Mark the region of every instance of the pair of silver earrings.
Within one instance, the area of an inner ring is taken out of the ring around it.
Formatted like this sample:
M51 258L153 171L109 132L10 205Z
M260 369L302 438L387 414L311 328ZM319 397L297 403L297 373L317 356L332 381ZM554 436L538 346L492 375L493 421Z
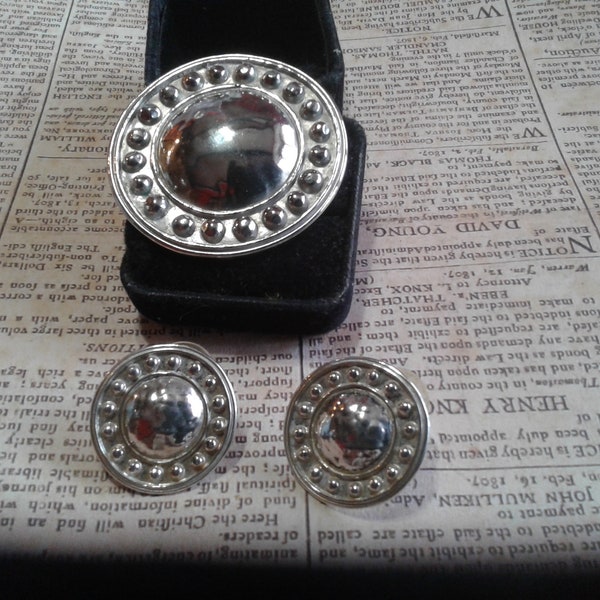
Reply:
M91 408L91 432L95 448L108 473L122 485L134 491L150 494L168 494L189 488L207 475L224 456L233 439L237 410L237 402L233 387L222 367L198 344L181 342L149 346L125 358L109 372L98 389ZM288 406L283 435L286 452L293 474L304 489L320 501L341 506L364 506L388 499L406 485L420 465L425 449L429 427L424 388L414 374L371 359L357 357L332 362L318 368L304 380L294 394Z

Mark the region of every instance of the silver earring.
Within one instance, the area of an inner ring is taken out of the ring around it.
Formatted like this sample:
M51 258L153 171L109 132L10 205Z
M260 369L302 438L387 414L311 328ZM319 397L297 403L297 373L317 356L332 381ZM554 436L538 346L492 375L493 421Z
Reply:
M429 427L424 387L414 374L367 358L352 358L329 363L319 368L306 378L295 393L288 408L284 433L286 451L293 473L303 488L320 501L338 506L361 507L388 499L401 490L416 472L424 455Z
M150 494L168 494L187 488L206 476L224 455L232 439L236 417L236 400L232 386L222 369L203 348L190 342L149 346L125 358L108 373L98 390L91 406L91 434L96 451L108 472L117 482L134 491Z

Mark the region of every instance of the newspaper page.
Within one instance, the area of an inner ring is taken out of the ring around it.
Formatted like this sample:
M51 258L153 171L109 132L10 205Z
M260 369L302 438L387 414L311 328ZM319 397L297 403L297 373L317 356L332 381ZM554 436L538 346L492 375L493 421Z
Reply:
M332 5L346 64L345 112L366 128L368 147L354 298L349 316L337 330L317 336L243 334L155 324L137 313L119 281L125 217L116 205L107 176L108 143L120 114L142 88L147 4L144 0L88 2L76 0L0 0L2 25L0 50L3 90L0 171L0 553L5 557L188 561L218 565L249 564L362 568L533 573L573 572L600 568L600 106L600 8L596 1L440 0L333 0ZM282 428L290 398L304 377L321 364L348 356L368 356L417 373L427 389L431 431L423 463L408 486L390 500L363 509L326 506L306 494L293 477L284 450ZM199 342L221 363L237 392L238 422L230 449L214 471L197 485L171 496L151 497L126 490L108 476L94 450L89 432L90 404L110 366L148 344L176 341Z

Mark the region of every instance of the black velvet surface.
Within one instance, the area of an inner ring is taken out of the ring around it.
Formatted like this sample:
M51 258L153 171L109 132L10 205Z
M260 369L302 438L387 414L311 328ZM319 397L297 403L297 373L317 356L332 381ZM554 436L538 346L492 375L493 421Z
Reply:
M247 53L280 60L300 69L321 83L341 108L343 93L344 64L329 0L257 0L250 2L242 0L150 0L145 71L146 84L150 83L166 72L195 59L225 53Z
M307 230L274 248L247 256L223 259L188 256L160 247L127 223L125 234L126 249L121 266L121 279L132 301L140 313L156 322L225 329L270 331L307 334L327 331L339 325L347 315L352 299L354 268L366 150L365 131L354 121L345 119L349 145L349 160L343 184L332 204ZM247 53L278 59L301 69L319 81L341 107L343 92L344 64L328 0L293 1L289 0L258 0L254 3L235 0L150 0L145 78L149 83L167 71L197 58L224 53Z
M153 242L130 225L126 225L126 250L121 269L121 279L133 303L140 312L155 321L172 324L199 325L230 329L309 333L322 332L336 326L345 318L351 303L366 142L362 128L354 121L346 120L346 128L354 149L340 190L335 201L324 214L303 232L281 245L247 256L221 259L187 256L166 249Z

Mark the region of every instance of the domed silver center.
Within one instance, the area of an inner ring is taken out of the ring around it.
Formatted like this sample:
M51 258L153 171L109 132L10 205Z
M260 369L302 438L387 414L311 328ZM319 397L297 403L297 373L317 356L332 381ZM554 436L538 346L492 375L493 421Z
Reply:
M384 456L393 442L393 417L390 411L382 401L366 392L352 391L334 395L324 407L323 411L316 419L316 446L324 459L333 467L350 472L359 472L369 468Z
M244 209L267 199L277 192L288 179L299 161L300 141L292 119L260 93L232 88L204 95L188 106L166 125L158 149L158 163L164 177L177 197L194 208L216 211L232 211Z
M130 394L125 411L125 431L128 439L142 456L157 459L168 459L182 454L195 443L202 433L205 417L205 408L203 399L200 393L193 385L183 378L169 375L160 375L144 381Z

